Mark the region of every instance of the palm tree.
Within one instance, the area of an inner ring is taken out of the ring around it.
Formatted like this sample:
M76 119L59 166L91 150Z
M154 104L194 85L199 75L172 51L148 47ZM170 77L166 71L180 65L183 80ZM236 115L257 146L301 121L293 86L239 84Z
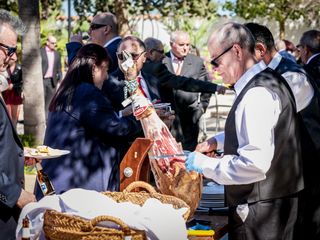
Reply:
M30 134L34 136L36 143L42 143L44 135L45 127L44 95L41 64L40 47L40 27L39 4L39 0L18 0L19 8L19 15L22 20L27 26L27 32L22 39L22 69L24 85L23 89L24 95L24 126L25 134Z

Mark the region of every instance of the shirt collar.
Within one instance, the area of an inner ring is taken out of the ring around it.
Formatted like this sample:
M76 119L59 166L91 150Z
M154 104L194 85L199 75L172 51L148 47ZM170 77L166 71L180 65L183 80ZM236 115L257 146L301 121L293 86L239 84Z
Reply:
M119 36L117 36L111 39L107 42L105 43L104 47L106 48L107 47L113 42L119 39L121 39L121 37Z
M181 61L181 62L185 60L180 58L179 58L174 55L172 51L170 51L171 58L173 62L180 61Z
M312 55L308 60L306 64L309 64L310 61L317 56L320 55L320 53L315 53L317 54Z
M269 64L268 63L268 67L274 70L275 70L280 63L281 59L282 61L282 57L277 51L276 53Z
M55 51L51 49L47 46L45 46L46 52L53 52Z
M239 95L243 89L247 84L254 76L262 71L267 67L263 61L261 59L261 61L254 65L245 72L235 84L234 87L237 97Z

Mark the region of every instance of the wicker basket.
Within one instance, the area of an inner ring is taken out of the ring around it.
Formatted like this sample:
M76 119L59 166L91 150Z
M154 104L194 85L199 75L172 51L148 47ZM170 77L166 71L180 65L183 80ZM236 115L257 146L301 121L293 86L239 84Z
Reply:
M144 231L131 229L123 222L119 219L114 217L108 216L100 216L93 219L89 221L79 217L70 215L52 210L47 210L44 215L44 223L43 228L45 235L46 239L51 240L122 240L130 236L132 240L143 240L147 239ZM116 223L120 228L118 229L106 227L95 226L100 222L108 221Z
M109 216L100 216L88 221L79 217L51 210L47 210L44 215L44 223L43 228L46 239L53 240L106 240L104 239L113 240L123 239L127 236L131 236L131 240L142 240L146 239L145 231L130 228L124 222L117 218ZM131 202L135 204L143 205L146 200L150 198L155 198L159 200L163 203L172 204L175 209L178 209L184 207L189 209L184 215L184 219L187 220L190 212L188 205L183 201L175 197L160 194L150 185L144 182L139 181L131 183L123 192L105 192L102 193L118 202ZM119 225L120 229L96 226L101 221L110 221ZM144 188L149 192L130 192L137 188Z
M188 205L182 200L176 197L168 195L161 194L157 192L156 191L152 186L145 182L141 181L137 181L130 184L126 187L123 192L104 192L103 194L107 195L109 197L118 202L132 202L132 203L140 205L140 206L144 204L147 199L152 198L158 199L161 202L167 204L172 204L174 209L186 208L188 209L184 216L183 216L186 222L188 218L190 213L190 209ZM142 188L148 191L149 192L132 192L132 191L137 188Z

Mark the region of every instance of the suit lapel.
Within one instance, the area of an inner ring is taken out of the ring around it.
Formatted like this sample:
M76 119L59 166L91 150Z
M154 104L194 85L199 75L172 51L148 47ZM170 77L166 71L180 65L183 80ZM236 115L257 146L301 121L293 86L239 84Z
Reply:
M183 76L185 76L188 71L192 68L192 64L191 59L189 55L189 53L185 58L183 63L180 75Z
M14 137L16 142L20 147L22 150L23 148L23 146L19 138L15 128L14 127L10 118L5 104L1 96L0 99L0 104L2 104L4 109L6 113L12 129Z
M166 56L163 60L163 63L167 66L168 70L172 73L174 73L174 69L172 64L171 55L169 51L167 54L166 52Z
M160 95L159 94L157 84L155 81L152 81L156 79L154 78L153 78L147 75L143 72L141 72L141 74L146 83L151 100L152 101L156 99L157 100L158 100Z

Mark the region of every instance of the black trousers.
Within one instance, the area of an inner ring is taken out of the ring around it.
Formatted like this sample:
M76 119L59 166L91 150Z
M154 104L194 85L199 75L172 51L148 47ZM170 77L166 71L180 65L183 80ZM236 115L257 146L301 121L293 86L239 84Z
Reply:
M48 111L50 103L54 95L56 90L55 91L55 86L52 78L45 78L43 79L44 89L44 93L45 107L45 111L46 121L48 116Z
M297 196L292 196L279 199L275 199L266 201L260 201L249 205L249 214L243 223L236 211L236 207L231 207L229 210L229 240L292 240L294 235L294 227L297 219L298 205L298 200Z

